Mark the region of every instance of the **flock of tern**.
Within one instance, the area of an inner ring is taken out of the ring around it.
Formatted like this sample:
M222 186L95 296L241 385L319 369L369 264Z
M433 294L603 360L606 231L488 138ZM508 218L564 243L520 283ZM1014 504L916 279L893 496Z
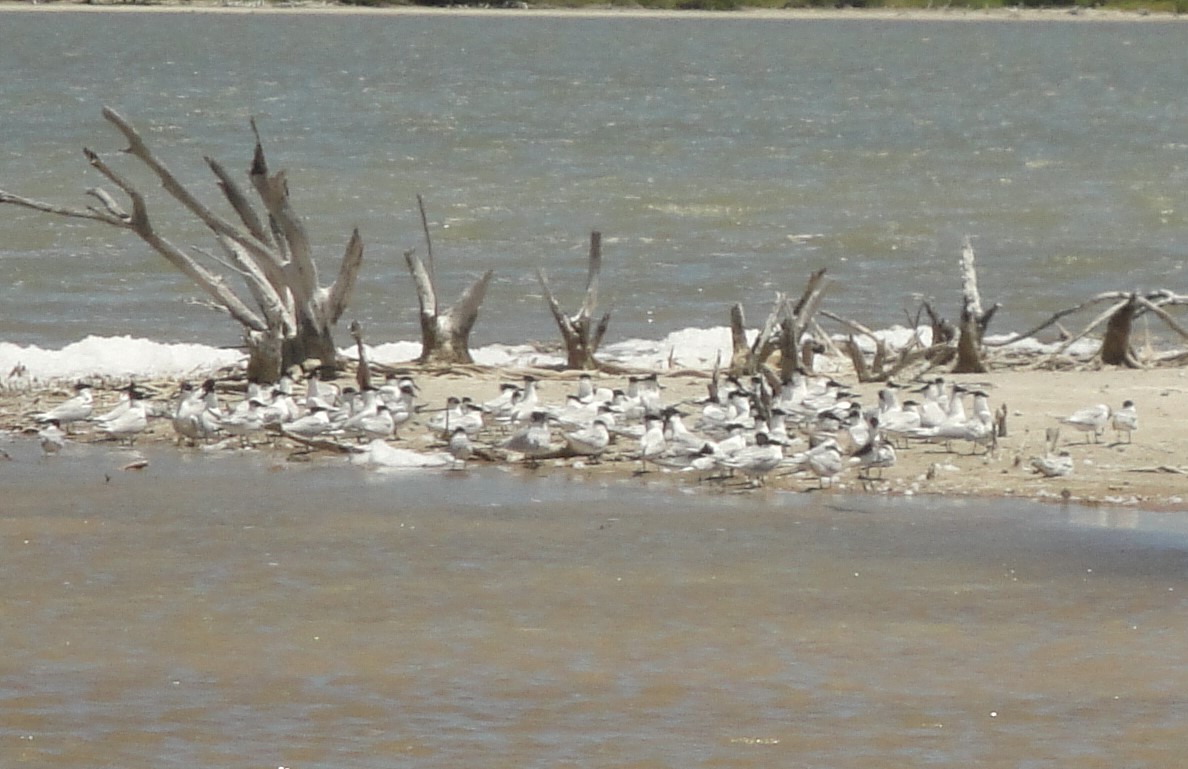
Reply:
M80 382L73 397L33 416L45 454L59 453L79 426L88 426L95 438L133 444L154 419L168 419L180 443L221 447L249 447L286 438L307 446L332 447L363 455L381 465L464 468L472 459L538 464L547 460L593 463L618 460L637 463L636 473L660 470L693 473L700 479L740 479L749 486L763 486L773 474L807 477L822 488L852 469L864 483L875 482L912 444L937 444L950 451L992 452L1004 427L1005 409L996 414L985 391L935 379L912 388L889 383L878 391L878 403L865 406L845 385L828 377L799 373L776 388L763 378L712 380L706 398L668 402L658 375L631 376L621 390L602 387L584 373L562 401L545 402L532 375L503 385L486 401L451 396L443 406L422 403L412 377L392 375L379 387L340 387L311 374L301 385L287 377L271 387L252 384L230 404L211 379L197 386L185 383L170 404L152 401L135 383L123 388L117 405L96 416L93 388ZM1098 441L1109 427L1128 442L1139 425L1134 403L1127 399L1117 411L1102 403L1059 418L1059 425L1084 433L1087 441ZM1067 448L1057 448L1058 428L1050 430L1045 454L1030 458L1030 469L1050 478L1069 474L1075 465ZM431 435L434 453L393 449L389 442L401 440L401 431L416 426Z

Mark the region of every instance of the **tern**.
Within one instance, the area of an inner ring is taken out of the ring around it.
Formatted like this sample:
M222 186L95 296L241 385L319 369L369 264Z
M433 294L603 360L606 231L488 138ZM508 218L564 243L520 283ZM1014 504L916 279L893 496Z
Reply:
M102 415L90 417L90 421L97 425L115 420L117 419L129 410L132 404L131 393L135 388L134 384L129 384L127 388L122 388L121 393L117 402L112 408Z
M393 422L393 436L399 439L399 430L400 426L411 420L415 412L415 386L409 378L401 379L397 390L393 392L385 387L380 389L380 397L387 406L391 414Z
M825 479L829 479L829 484L832 488L833 479L843 471L844 465L840 449L836 441L829 439L808 452L806 460L808 468L819 478L819 488L823 488L825 484Z
M589 427L563 434L569 451L577 455L598 458L607 448L610 441L610 433L606 421L602 418L595 418Z
M73 423L87 420L92 415L94 398L91 386L80 382L75 387L76 394L48 411L34 415L35 422L42 424L56 422L69 433L70 427Z
M486 401L481 404L483 410L497 420L501 419L505 420L510 419L510 414L515 402L517 393L523 392L516 383L501 383L500 388L500 394L494 398Z
M535 410L529 417L529 423L503 442L501 446L509 451L521 454L527 463L534 464L542 457L548 454L553 450L547 412L540 410Z
M48 456L58 454L65 445L66 439L66 435L60 428L56 420L50 420L38 433L40 445L44 455Z
M1042 456L1033 457L1029 462L1032 469L1046 477L1060 477L1068 475L1073 470L1073 460L1068 450L1062 450L1056 454L1048 453Z
M667 445L664 434L662 421L658 416L650 415L645 418L645 429L643 434L640 438L637 456L641 463L640 473L647 471L647 463L654 462L665 452Z
M590 374L583 373L579 376L577 396L578 400L583 404L594 403L609 403L613 397L613 391L608 388L601 388L594 385L592 378Z
M452 467L458 469L464 469L467 462L473 453L473 449L468 432L464 426L458 426L453 429L448 444L448 451L453 459L453 463Z
M464 408L461 398L454 396L448 396L446 407L440 412L435 414L429 418L427 425L432 432L439 434L450 435L455 427L464 415Z
M220 428L229 435L239 437L241 446L247 448L250 444L252 435L263 431L265 423L264 402L259 396L253 396L246 401L247 405L244 409L236 408L234 412L222 416L219 421Z
M522 395L511 411L510 421L513 426L517 426L534 419L534 413L542 409L537 389L537 379L530 375L524 375L523 382Z
M302 438L314 438L327 432L332 428L327 407L315 401L309 413L282 426L282 431Z
M718 460L720 465L741 472L747 477L751 485L763 485L767 476L781 464L784 457L782 447L779 443L773 442L765 432L757 432L755 436L755 445L740 450Z
M1131 442L1131 433L1138 428L1138 417L1135 405L1132 400L1125 400L1120 409L1114 412L1112 419L1112 426L1114 430L1119 436L1125 432L1127 444Z
M897 460L897 453L894 446L883 438L876 419L872 419L872 434L868 442L858 449L850 458L850 463L859 466L859 477L870 478L872 470L878 470L881 479L883 469L893 466Z
M1090 442L1090 433L1093 437L1093 442L1097 442L1100 435L1109 421L1112 413L1110 407L1104 403L1081 409L1067 417L1060 419L1060 422L1086 434L1086 443Z
M339 429L343 434L356 437L360 442L388 438L393 435L395 428L394 418L386 403L379 401L370 409L363 410L344 421Z
M180 438L193 444L205 439L217 432L219 419L217 399L214 395L214 380L208 378L198 390L187 382L182 384L180 394L171 419L172 426Z
M135 442L136 437L148 428L148 421L146 395L142 392L130 387L129 392L129 407L114 418L97 424L96 429L107 436L120 441L126 440L131 444Z

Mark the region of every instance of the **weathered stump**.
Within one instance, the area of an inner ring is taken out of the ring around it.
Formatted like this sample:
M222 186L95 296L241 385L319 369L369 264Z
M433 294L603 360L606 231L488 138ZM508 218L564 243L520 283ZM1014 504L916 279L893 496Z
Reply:
M1101 347L1101 359L1104 364L1137 368L1141 367L1133 352L1130 340L1134 317L1139 306L1137 297L1133 292L1127 300L1110 315Z
M597 303L602 260L600 231L592 231L590 238L587 279L583 302L578 312L571 316L564 313L553 293L543 270L537 269L537 276L547 304L561 333L567 356L567 368L575 370L595 370L601 367L595 355L601 344L610 320L610 312L605 313L595 324L593 317Z

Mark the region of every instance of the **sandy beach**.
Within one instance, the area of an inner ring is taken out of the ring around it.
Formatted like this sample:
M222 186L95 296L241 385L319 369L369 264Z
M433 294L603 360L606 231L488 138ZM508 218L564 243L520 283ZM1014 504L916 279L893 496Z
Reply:
M1188 407L1188 373L1175 367L1136 371L1108 368L1088 371L1005 370L978 376L950 376L939 370L928 374L988 392L991 409L1006 408L1006 434L990 450L962 441L945 444L914 441L899 444L896 463L873 480L861 478L858 469L851 465L823 491L819 479L810 473L777 469L761 488L750 488L742 478L707 478L690 471L654 469L640 475L637 439L618 435L599 463L580 458L547 459L535 468L523 467L515 454L508 458L496 447L508 434L488 424L475 443L526 473L574 473L634 478L641 484L663 483L699 489L705 493L770 493L775 491L912 496L973 496L1034 499L1173 510L1181 508L1188 497L1188 424L1180 417ZM525 372L536 376L542 404L560 407L576 389L578 372L467 370L454 373L433 373L406 369L418 385L418 416L401 428L391 446L439 455L445 444L427 426L451 396L485 402L497 396L501 382L520 382ZM67 398L70 391L63 388L5 395L0 404L0 428L33 440L37 429L32 416ZM1060 419L1084 407L1105 404L1117 410L1126 399L1136 403L1140 425L1128 440L1108 427L1097 437L1061 424ZM690 427L699 419L710 380L708 372L660 372L663 403L681 408ZM154 383L154 411L159 415L134 445L146 457L178 441L167 415L177 383ZM1056 451L1067 450L1074 464L1070 474L1049 478L1032 470L1031 459L1046 453L1046 434L1050 428L1061 428ZM272 440L260 436L252 450L273 452L280 462L303 454L307 447L287 439ZM877 404L880 383L858 385L839 363L833 376L851 387L865 408ZM116 383L96 389L95 416L103 413L119 399ZM102 443L116 451L122 447L83 424L71 440ZM595 374L599 387L625 388L626 376ZM241 451L233 440L181 451ZM220 403L227 410L243 398L231 387L221 390ZM346 462L342 453L318 450L313 457ZM350 372L337 382L343 387L355 384ZM561 429L553 428L553 441L563 446ZM913 397L906 390L921 383L904 383L903 399ZM804 444L787 448L787 455L804 450ZM299 383L296 388L299 401L305 386ZM474 459L470 467L482 466L483 459Z

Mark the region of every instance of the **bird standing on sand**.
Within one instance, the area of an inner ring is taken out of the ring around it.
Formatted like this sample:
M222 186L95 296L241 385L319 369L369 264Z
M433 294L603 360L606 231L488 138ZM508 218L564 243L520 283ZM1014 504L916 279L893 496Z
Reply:
M148 421L146 397L144 393L134 388L129 388L129 407L116 416L96 424L97 431L117 440L122 441L127 440L129 444L134 443L137 436L148 428Z
M1109 421L1112 413L1110 407L1104 403L1081 409L1069 416L1061 419L1060 422L1086 434L1086 443L1090 442L1089 433L1093 435L1093 442L1097 442L1100 435Z
M1120 409L1114 412L1112 419L1112 426L1114 430L1119 436L1125 432L1127 444L1131 442L1131 433L1138 428L1138 418L1136 408L1132 400L1125 400Z
M852 454L849 460L851 464L856 464L859 469L859 477L870 479L871 471L878 470L881 479L883 469L894 466L897 460L897 453L894 445L884 439L879 428L879 422L878 417L872 417L870 421L872 429L871 436L865 444Z
M377 400L374 404L374 408L363 411L347 419L343 424L341 428L344 434L351 435L360 440L369 442L376 439L386 439L392 436L395 430L395 422L392 414L387 404L381 400Z
M751 485L759 486L764 484L767 476L781 465L784 458L782 445L771 440L766 432L757 432L755 436L755 445L744 448L720 460L722 466L741 472L747 477Z
M464 426L458 426L453 429L448 442L448 451L453 459L452 468L457 469L464 469L467 462L474 452L467 430Z
M218 415L217 408L208 414L209 409L207 399L213 393L214 381L209 379L199 389L187 382L182 383L171 419L172 426L179 439L194 444L212 435L218 428L217 419Z
M462 400L456 396L449 396L445 408L428 419L427 426L432 432L448 436L452 434L453 428L457 426L464 413Z
M842 472L844 466L840 449L835 441L831 439L810 451L808 458L808 467L819 478L819 487L823 489L825 479L829 479L829 484L832 488L833 479Z
M135 389L135 384L129 384L128 387L122 388L120 397L116 404L104 414L97 416L92 416L89 420L97 426L113 421L117 419L129 410L132 404L131 394Z
M265 423L264 414L265 405L260 396L253 396L247 400L245 409L237 409L232 413L224 415L218 421L219 429L231 436L239 438L241 447L248 448L251 444L252 436L263 431Z
M544 411L539 410L531 412L529 424L518 431L502 443L502 447L512 452L522 454L526 462L533 464L552 450L551 441L551 433L548 423L548 414Z
M416 412L415 401L416 386L411 379L401 378L394 390L380 387L380 398L387 405L392 417L393 425L392 435L399 440L399 430L400 426L411 420Z
M332 427L329 417L329 409L323 404L316 401L307 414L282 426L282 432L303 438L310 439L315 438L329 431Z
M48 456L58 454L65 445L66 440L65 433L60 429L56 420L51 420L38 433L40 445L44 455Z
M34 415L34 421L40 424L55 422L69 433L71 424L87 420L92 415L94 398L91 387L84 383L78 383L75 387L76 394L48 411Z
M667 444L664 434L662 418L655 415L648 415L645 419L645 430L639 441L638 457L641 463L641 468L639 472L646 472L648 462L655 462L665 451Z

